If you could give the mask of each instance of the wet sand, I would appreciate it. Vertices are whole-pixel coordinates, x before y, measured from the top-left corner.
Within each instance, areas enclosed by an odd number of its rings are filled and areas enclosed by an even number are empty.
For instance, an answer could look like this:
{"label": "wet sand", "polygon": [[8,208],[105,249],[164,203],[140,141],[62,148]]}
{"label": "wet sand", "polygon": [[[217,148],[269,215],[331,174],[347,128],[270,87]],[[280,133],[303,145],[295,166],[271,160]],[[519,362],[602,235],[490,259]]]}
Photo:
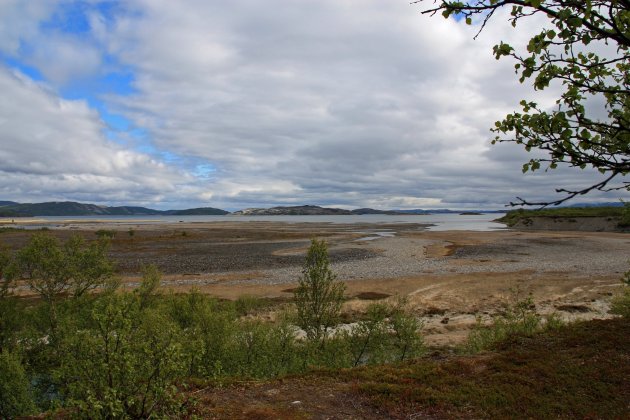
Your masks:
{"label": "wet sand", "polygon": [[[622,274],[630,268],[630,235],[621,233],[520,231],[513,230],[486,232],[453,231],[428,232],[422,224],[358,224],[247,222],[215,222],[211,223],[142,224],[66,223],[48,232],[61,238],[77,234],[93,240],[98,229],[112,229],[117,233],[112,241],[111,254],[125,285],[132,288],[138,283],[141,266],[155,263],[164,274],[163,288],[178,291],[189,290],[193,287],[221,298],[233,299],[243,295],[288,299],[300,275],[305,252],[312,237],[325,238],[329,243],[332,269],[347,285],[349,299],[343,309],[348,314],[363,311],[370,301],[364,297],[385,296],[407,296],[412,308],[425,322],[424,332],[428,343],[436,345],[452,344],[463,340],[478,316],[488,318],[499,311],[518,289],[521,297],[531,293],[540,312],[557,312],[567,320],[606,317],[611,296],[619,286]],[[22,230],[0,234],[0,241],[15,249],[25,244],[30,233]]]}

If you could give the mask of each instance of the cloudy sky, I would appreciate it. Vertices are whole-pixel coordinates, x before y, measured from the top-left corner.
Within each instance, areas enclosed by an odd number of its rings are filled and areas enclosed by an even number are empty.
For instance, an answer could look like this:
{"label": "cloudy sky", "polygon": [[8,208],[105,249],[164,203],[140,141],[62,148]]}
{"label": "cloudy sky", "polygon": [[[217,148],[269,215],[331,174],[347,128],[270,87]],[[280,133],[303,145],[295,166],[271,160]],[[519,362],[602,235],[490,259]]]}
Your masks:
{"label": "cloudy sky", "polygon": [[[248,207],[307,204],[353,208],[500,208],[518,195],[533,200],[556,198],[555,187],[581,187],[599,178],[588,171],[562,170],[523,175],[520,167],[530,156],[513,144],[491,146],[489,128],[526,98],[552,106],[554,90],[536,94],[529,85],[519,85],[510,60],[495,61],[491,48],[500,39],[523,45],[544,22],[531,19],[514,29],[499,16],[475,41],[476,28],[457,21],[421,15],[422,7],[405,0],[182,0],[68,1],[40,0],[0,0],[0,200],[31,202],[71,200],[109,205],[140,205],[163,209],[209,206],[233,210]],[[621,194],[594,195],[579,201],[617,199]]]}

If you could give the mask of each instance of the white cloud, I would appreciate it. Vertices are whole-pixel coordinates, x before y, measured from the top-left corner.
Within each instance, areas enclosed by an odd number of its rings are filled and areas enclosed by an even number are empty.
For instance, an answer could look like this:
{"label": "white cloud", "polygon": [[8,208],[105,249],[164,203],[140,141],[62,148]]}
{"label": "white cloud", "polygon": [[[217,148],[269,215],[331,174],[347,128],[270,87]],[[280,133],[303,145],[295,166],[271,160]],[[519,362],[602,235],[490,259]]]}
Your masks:
{"label": "white cloud", "polygon": [[38,36],[39,32],[39,22],[50,16],[59,2],[54,0],[31,0],[27,1],[19,0],[3,0],[0,4],[0,51],[11,55],[15,55],[19,53],[21,42],[25,40],[29,40]]}
{"label": "white cloud", "polygon": [[[33,96],[35,105],[27,113],[7,101],[0,117],[10,119],[17,146],[0,152],[4,171],[18,174],[21,167],[28,176],[74,174],[73,178],[60,178],[52,189],[62,194],[64,184],[75,194],[82,182],[108,193],[120,185],[119,197],[157,196],[171,203],[197,203],[234,209],[248,206],[301,203],[383,207],[497,207],[517,196],[552,198],[554,186],[570,186],[593,180],[593,175],[560,170],[553,176],[522,176],[520,169],[528,155],[514,146],[489,147],[492,123],[518,107],[520,98],[535,98],[544,105],[553,104],[555,90],[534,93],[528,85],[519,85],[510,60],[495,61],[491,47],[501,39],[522,46],[544,21],[544,17],[529,18],[513,30],[504,15],[497,15],[476,41],[472,39],[477,29],[443,18],[422,16],[419,8],[405,1],[351,0],[187,1],[137,0],[122,3],[116,15],[107,19],[90,11],[91,34],[83,39],[60,33],[40,42],[29,58],[54,85],[98,72],[106,53],[134,70],[133,96],[107,95],[107,107],[128,117],[136,127],[145,130],[158,152],[165,152],[213,165],[214,172],[186,178],[145,155],[108,144],[100,133],[103,128],[97,115],[83,103],[54,99],[54,93],[0,73],[0,81],[10,84],[24,107]],[[39,36],[30,22],[3,32],[9,34],[0,48],[17,52],[14,39]],[[51,159],[35,160],[24,149],[40,150]],[[46,13],[38,10],[29,14],[35,21]],[[75,149],[88,139],[89,147]],[[55,137],[53,145],[43,139]],[[150,194],[137,193],[144,187]]]}
{"label": "white cloud", "polygon": [[3,98],[0,102],[0,129],[2,141],[0,152],[0,189],[5,196],[28,201],[41,197],[89,197],[91,201],[125,200],[136,201],[153,201],[152,197],[163,193],[176,192],[178,183],[191,181],[188,177],[178,173],[146,155],[124,149],[107,141],[102,133],[104,126],[96,112],[90,109],[84,101],[71,101],[60,99],[53,92],[18,73],[12,73],[0,67],[0,89],[3,93]]}
{"label": "white cloud", "polygon": [[63,85],[72,80],[80,79],[88,77],[98,73],[102,67],[102,61],[101,52],[93,45],[87,42],[66,37],[55,36],[41,39],[35,44],[35,47],[27,62],[31,65],[39,69],[46,79],[58,85]]}

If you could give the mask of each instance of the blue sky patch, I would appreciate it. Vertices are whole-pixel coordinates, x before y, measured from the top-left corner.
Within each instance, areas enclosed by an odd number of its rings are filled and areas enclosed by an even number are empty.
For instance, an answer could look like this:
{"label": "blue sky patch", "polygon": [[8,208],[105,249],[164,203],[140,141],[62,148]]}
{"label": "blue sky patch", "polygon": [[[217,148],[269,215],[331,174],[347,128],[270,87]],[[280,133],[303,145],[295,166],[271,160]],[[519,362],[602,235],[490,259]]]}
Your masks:
{"label": "blue sky patch", "polygon": [[0,54],[0,58],[3,63],[7,67],[17,70],[30,78],[35,81],[43,81],[45,80],[42,74],[39,70],[34,67],[26,65],[15,58],[9,57],[3,54]]}

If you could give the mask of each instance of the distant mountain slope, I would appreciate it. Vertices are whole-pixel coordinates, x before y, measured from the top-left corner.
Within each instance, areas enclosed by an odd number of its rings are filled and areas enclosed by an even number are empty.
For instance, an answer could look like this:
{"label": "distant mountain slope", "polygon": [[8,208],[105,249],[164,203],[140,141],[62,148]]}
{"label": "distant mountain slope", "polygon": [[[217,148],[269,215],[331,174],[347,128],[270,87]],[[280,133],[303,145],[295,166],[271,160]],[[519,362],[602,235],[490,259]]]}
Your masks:
{"label": "distant mountain slope", "polygon": [[142,207],[130,206],[121,206],[117,207],[105,207],[103,208],[107,215],[158,215],[165,213],[161,211]]}
{"label": "distant mountain slope", "polygon": [[378,210],[370,208],[361,208],[352,210],[351,211],[352,214],[361,215],[377,214],[380,215],[400,215],[405,214],[399,211],[393,210]]}
{"label": "distant mountain slope", "polygon": [[16,205],[20,203],[9,201],[0,201],[0,207],[5,206]]}
{"label": "distant mountain slope", "polygon": [[3,207],[2,210],[7,210],[29,215],[34,216],[71,216],[90,215],[107,214],[104,207],[91,204],[85,204],[73,202],[48,202],[44,203],[26,203]]}
{"label": "distant mountain slope", "polygon": [[169,210],[164,212],[165,214],[172,215],[221,215],[230,214],[227,211],[220,209],[209,207],[204,207],[200,208],[195,208],[183,210]]}
{"label": "distant mountain slope", "polygon": [[250,208],[234,212],[235,215],[311,215],[349,215],[353,214],[351,211],[337,208],[327,208],[309,205],[305,205],[303,206],[294,206],[284,207],[284,206],[268,208]]}
{"label": "distant mountain slope", "polygon": [[19,216],[87,216],[103,215],[104,216],[161,215],[184,215],[188,214],[205,215],[228,214],[226,211],[209,207],[196,209],[160,211],[143,207],[127,206],[110,207],[74,202],[48,202],[44,203],[31,203],[13,204],[4,206],[0,206],[0,212],[4,217]]}
{"label": "distant mountain slope", "polygon": [[303,205],[301,206],[283,206],[268,208],[250,208],[234,212],[235,215],[262,215],[266,216],[275,215],[357,215],[378,214],[391,215],[402,214],[401,212],[389,210],[377,210],[369,208],[363,208],[352,210],[348,210],[336,208],[329,208],[311,205]]}

